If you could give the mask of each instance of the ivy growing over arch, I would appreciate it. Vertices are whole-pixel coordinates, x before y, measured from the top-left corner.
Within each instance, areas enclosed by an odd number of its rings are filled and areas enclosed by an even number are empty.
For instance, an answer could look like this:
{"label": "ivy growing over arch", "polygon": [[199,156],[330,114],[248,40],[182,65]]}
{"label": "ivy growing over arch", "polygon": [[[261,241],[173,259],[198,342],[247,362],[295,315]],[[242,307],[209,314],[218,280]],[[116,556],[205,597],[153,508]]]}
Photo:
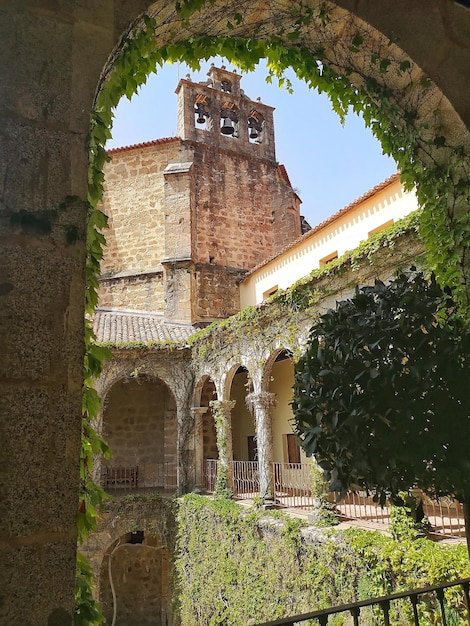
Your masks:
{"label": "ivy growing over arch", "polygon": [[[338,18],[333,4],[319,0],[314,7],[298,0],[271,8],[271,14],[285,18],[272,19],[267,30],[265,23],[252,27],[253,37],[239,36],[242,27],[251,28],[249,20],[256,18],[241,11],[240,2],[232,1],[225,6],[223,35],[192,35],[180,41],[175,33],[174,43],[158,47],[155,36],[158,21],[154,15],[145,15],[132,26],[105,69],[91,119],[88,185],[89,214],[86,271],[86,313],[91,316],[97,303],[99,266],[105,244],[106,217],[98,208],[103,192],[103,168],[108,158],[105,148],[106,141],[111,137],[113,110],[124,95],[130,98],[149,76],[166,62],[184,62],[194,70],[199,69],[199,62],[218,55],[237,65],[241,71],[252,71],[261,59],[267,59],[269,70],[268,81],[277,80],[280,87],[292,88],[284,73],[289,68],[311,88],[328,94],[333,108],[343,121],[350,108],[363,116],[365,123],[381,143],[384,153],[395,158],[405,189],[416,188],[419,204],[423,207],[420,229],[427,251],[428,262],[440,282],[451,287],[462,318],[468,322],[470,303],[469,264],[467,260],[470,244],[470,182],[469,143],[457,143],[442,130],[442,123],[437,113],[422,115],[420,109],[433,107],[433,85],[405,54],[391,54],[392,44],[383,44],[379,52],[368,45],[367,25],[352,21],[349,29],[333,31],[327,46],[320,44],[311,50],[307,35],[327,29]],[[103,495],[90,479],[92,454],[98,451],[107,453],[106,443],[93,431],[92,424],[99,411],[99,400],[93,386],[93,378],[99,375],[103,361],[111,355],[106,349],[96,344],[90,323],[87,319],[85,336],[87,355],[85,361],[83,405],[83,449],[81,461],[82,490],[79,523],[84,535],[93,528],[97,508]],[[186,27],[198,12],[213,4],[215,0],[176,0],[175,7],[181,26]],[[338,33],[350,39],[346,43],[347,56],[337,60],[330,55]],[[391,86],[398,78],[400,98]],[[81,621],[78,611],[76,624],[92,623]]]}

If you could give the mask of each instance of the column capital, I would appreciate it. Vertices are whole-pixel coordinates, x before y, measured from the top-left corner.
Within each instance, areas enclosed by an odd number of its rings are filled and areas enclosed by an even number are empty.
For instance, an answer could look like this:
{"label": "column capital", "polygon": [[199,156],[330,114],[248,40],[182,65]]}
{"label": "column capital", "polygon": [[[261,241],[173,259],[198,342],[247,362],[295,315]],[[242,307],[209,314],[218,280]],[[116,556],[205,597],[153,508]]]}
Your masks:
{"label": "column capital", "polygon": [[253,412],[257,409],[267,409],[275,405],[276,401],[276,395],[277,394],[265,391],[259,392],[254,392],[247,395],[245,399],[248,409]]}
{"label": "column capital", "polygon": [[213,400],[209,402],[209,406],[216,411],[221,411],[226,414],[231,412],[237,402],[234,400]]}

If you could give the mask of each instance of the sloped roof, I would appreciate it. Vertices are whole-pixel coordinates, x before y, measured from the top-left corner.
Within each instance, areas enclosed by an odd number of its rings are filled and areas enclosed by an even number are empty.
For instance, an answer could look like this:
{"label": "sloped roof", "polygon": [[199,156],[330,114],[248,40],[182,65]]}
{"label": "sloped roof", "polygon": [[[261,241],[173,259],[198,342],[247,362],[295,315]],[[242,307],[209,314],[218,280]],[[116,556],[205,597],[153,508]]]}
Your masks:
{"label": "sloped roof", "polygon": [[136,149],[146,148],[163,144],[174,142],[181,139],[177,137],[167,137],[135,144],[119,147],[114,148],[107,150],[107,154],[110,155],[124,152]]}
{"label": "sloped roof", "polygon": [[190,335],[196,330],[190,325],[164,323],[162,316],[156,314],[130,311],[97,309],[93,319],[93,329],[99,343],[115,344],[132,342],[145,343],[152,341],[159,342],[173,342],[184,345]]}
{"label": "sloped roof", "polygon": [[262,261],[245,274],[241,282],[247,280],[250,276],[269,263],[296,246],[300,243],[305,241],[339,219],[355,209],[367,200],[383,190],[390,185],[396,182],[400,177],[400,173],[398,172],[379,184],[345,207],[341,209],[319,224],[286,246],[274,255]]}

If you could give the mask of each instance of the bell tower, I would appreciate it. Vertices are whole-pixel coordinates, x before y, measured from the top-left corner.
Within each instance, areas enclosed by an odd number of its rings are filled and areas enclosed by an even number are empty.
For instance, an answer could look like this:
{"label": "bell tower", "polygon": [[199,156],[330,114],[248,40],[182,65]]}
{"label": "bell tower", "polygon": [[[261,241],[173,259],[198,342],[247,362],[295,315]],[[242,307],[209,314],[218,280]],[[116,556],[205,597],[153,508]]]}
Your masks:
{"label": "bell tower", "polygon": [[193,82],[189,76],[179,81],[176,91],[178,102],[178,136],[181,143],[181,152],[178,158],[168,163],[164,170],[165,257],[162,261],[165,305],[164,318],[167,322],[203,324],[228,317],[240,310],[239,285],[245,274],[259,263],[275,254],[301,234],[299,209],[300,201],[283,169],[276,163],[273,118],[274,107],[249,99],[240,86],[242,76],[225,68],[212,65],[204,82]]}
{"label": "bell tower", "polygon": [[189,76],[179,82],[176,92],[178,96],[178,136],[185,140],[203,142],[219,147],[265,159],[275,161],[275,149],[273,119],[274,108],[264,104],[259,100],[253,101],[248,98],[240,87],[241,76],[234,71],[229,71],[223,66],[219,68],[212,64],[206,81],[201,83],[192,83]]}

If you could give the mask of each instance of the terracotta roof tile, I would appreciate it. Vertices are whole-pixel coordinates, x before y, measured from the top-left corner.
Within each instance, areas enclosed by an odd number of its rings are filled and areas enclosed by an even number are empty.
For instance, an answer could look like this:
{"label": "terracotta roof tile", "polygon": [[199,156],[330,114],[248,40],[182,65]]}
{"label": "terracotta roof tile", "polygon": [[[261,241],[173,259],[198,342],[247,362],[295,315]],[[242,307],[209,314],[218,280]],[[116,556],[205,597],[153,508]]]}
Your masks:
{"label": "terracotta roof tile", "polygon": [[277,170],[278,168],[278,172],[281,177],[289,187],[292,187],[292,185],[285,167],[283,164],[279,164]]}
{"label": "terracotta roof tile", "polygon": [[166,324],[160,315],[147,313],[97,309],[93,321],[93,329],[97,338],[98,342],[116,344],[133,342],[146,343],[150,341],[157,342],[166,342],[170,341],[181,344],[185,344],[189,336],[196,331],[191,325]]}
{"label": "terracotta roof tile", "polygon": [[145,148],[178,141],[181,139],[177,137],[166,137],[168,138],[163,138],[144,142],[125,146],[119,147],[114,148],[107,150],[108,155],[129,151],[135,149]]}
{"label": "terracotta roof tile", "polygon": [[241,282],[245,281],[249,277],[254,273],[278,257],[319,232],[326,227],[347,214],[356,208],[361,204],[401,178],[399,171],[385,180],[345,207],[341,209],[319,224],[286,246],[277,253],[261,262],[245,274]]}

